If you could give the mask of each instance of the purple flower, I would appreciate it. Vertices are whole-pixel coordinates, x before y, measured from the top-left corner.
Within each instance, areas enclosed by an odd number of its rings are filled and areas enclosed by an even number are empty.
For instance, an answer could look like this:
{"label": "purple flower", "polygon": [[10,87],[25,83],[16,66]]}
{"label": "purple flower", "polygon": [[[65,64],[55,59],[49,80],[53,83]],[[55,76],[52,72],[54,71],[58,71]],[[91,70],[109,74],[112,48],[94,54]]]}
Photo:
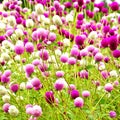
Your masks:
{"label": "purple flower", "polygon": [[95,61],[98,62],[102,61],[103,57],[104,56],[100,53],[97,53],[94,57]]}
{"label": "purple flower", "polygon": [[104,49],[105,48],[108,47],[109,43],[109,38],[104,38],[103,40],[102,38],[101,45]]}
{"label": "purple flower", "polygon": [[51,32],[50,31],[48,38],[51,42],[54,42],[56,39],[56,34]]}
{"label": "purple flower", "polygon": [[10,105],[9,103],[5,103],[3,106],[3,111],[7,113],[8,113],[8,112]]}
{"label": "purple flower", "polygon": [[64,81],[60,79],[56,80],[56,82],[54,84],[54,88],[59,91],[61,91],[64,87]]}
{"label": "purple flower", "polygon": [[89,97],[90,96],[90,92],[88,90],[84,90],[82,93],[82,96],[85,97]]}
{"label": "purple flower", "polygon": [[84,44],[84,40],[82,36],[77,35],[75,38],[75,43],[78,45],[83,45]]}
{"label": "purple flower", "polygon": [[84,104],[84,100],[80,97],[76,97],[78,98],[75,98],[74,103],[75,107],[77,107],[82,108]]}
{"label": "purple flower", "polygon": [[31,80],[31,85],[32,83],[33,87],[37,87],[40,86],[41,83],[39,79],[38,78],[34,78]]}
{"label": "purple flower", "polygon": [[47,103],[51,104],[55,102],[54,93],[51,91],[47,91],[45,94],[45,98]]}
{"label": "purple flower", "polygon": [[119,4],[116,2],[112,2],[110,5],[111,9],[114,11],[120,10],[119,9]]}
{"label": "purple flower", "polygon": [[32,42],[27,42],[25,45],[26,52],[31,53],[34,51],[34,46]]}
{"label": "purple flower", "polygon": [[49,56],[49,54],[47,50],[43,49],[39,51],[41,52],[39,54],[41,59],[46,60],[48,60]]}
{"label": "purple flower", "polygon": [[113,57],[118,58],[120,57],[120,50],[114,50],[112,53]]}
{"label": "purple flower", "polygon": [[34,65],[30,64],[27,64],[25,67],[25,71],[28,76],[30,76],[34,71]]}
{"label": "purple flower", "polygon": [[7,76],[3,74],[1,77],[1,82],[4,83],[8,83],[10,80],[11,79]]}
{"label": "purple flower", "polygon": [[109,32],[110,28],[110,26],[104,26],[103,29],[103,31],[105,34]]}
{"label": "purple flower", "polygon": [[84,15],[82,14],[78,14],[77,19],[79,20],[83,20],[84,19]]}
{"label": "purple flower", "polygon": [[24,52],[24,46],[20,45],[16,45],[14,49],[15,53],[19,55],[23,54]]}
{"label": "purple flower", "polygon": [[78,74],[81,78],[88,79],[88,75],[89,75],[88,71],[84,70],[80,71]]}
{"label": "purple flower", "polygon": [[78,1],[78,5],[81,6],[85,3],[84,2],[83,0],[76,0]]}
{"label": "purple flower", "polygon": [[19,88],[19,85],[17,84],[13,84],[10,86],[10,90],[13,92],[17,92]]}
{"label": "purple flower", "polygon": [[117,49],[117,44],[118,46],[117,40],[117,36],[111,36],[109,40],[110,49],[113,50]]}
{"label": "purple flower", "polygon": [[111,92],[113,89],[113,85],[111,83],[107,83],[104,87],[105,90],[109,92]]}
{"label": "purple flower", "polygon": [[68,60],[68,56],[64,54],[62,56],[61,54],[60,60],[61,62],[66,63]]}
{"label": "purple flower", "polygon": [[70,54],[72,55],[70,56],[74,56],[77,57],[79,53],[79,49],[74,47],[73,49],[72,47]]}
{"label": "purple flower", "polygon": [[109,115],[111,118],[115,118],[116,116],[116,112],[115,111],[111,111],[110,110]]}
{"label": "purple flower", "polygon": [[63,77],[64,75],[64,71],[57,71],[56,74],[57,77]]}
{"label": "purple flower", "polygon": [[72,65],[76,64],[77,60],[73,57],[69,57],[71,58],[68,58],[68,64]]}
{"label": "purple flower", "polygon": [[72,99],[76,99],[75,98],[79,97],[79,95],[80,95],[78,90],[72,90],[70,93]]}

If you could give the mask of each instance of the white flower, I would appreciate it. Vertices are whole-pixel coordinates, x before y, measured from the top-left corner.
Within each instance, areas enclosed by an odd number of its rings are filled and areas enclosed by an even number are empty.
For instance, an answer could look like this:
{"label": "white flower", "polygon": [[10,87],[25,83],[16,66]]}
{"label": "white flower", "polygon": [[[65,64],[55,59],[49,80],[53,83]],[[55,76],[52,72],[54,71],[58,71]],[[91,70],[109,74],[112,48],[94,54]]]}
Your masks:
{"label": "white flower", "polygon": [[66,17],[66,21],[69,22],[73,22],[73,15],[69,14],[67,14]]}
{"label": "white flower", "polygon": [[53,31],[57,29],[58,28],[54,25],[51,25],[50,27],[50,31]]}
{"label": "white flower", "polygon": [[1,58],[6,61],[8,61],[10,59],[10,55],[9,57],[8,53],[5,52],[1,54]]}
{"label": "white flower", "polygon": [[3,102],[8,103],[10,100],[10,96],[7,94],[3,96],[2,97]]}
{"label": "white flower", "polygon": [[61,51],[60,49],[56,49],[55,52],[56,55],[60,56],[62,52]]}
{"label": "white flower", "polygon": [[24,45],[23,41],[19,40],[17,40],[16,45],[19,45],[24,46]]}
{"label": "white flower", "polygon": [[34,26],[34,23],[32,19],[27,19],[26,22],[26,27],[30,28]]}
{"label": "white flower", "polygon": [[87,62],[85,59],[81,59],[80,61],[80,65],[84,66],[88,63]]}
{"label": "white flower", "polygon": [[23,90],[27,87],[26,86],[25,82],[22,82],[20,85],[20,89]]}
{"label": "white flower", "polygon": [[65,46],[70,46],[70,40],[66,38],[63,40],[64,47]]}
{"label": "white flower", "polygon": [[99,66],[99,70],[104,70],[105,69],[105,65],[102,61]]}
{"label": "white flower", "polygon": [[43,14],[44,12],[44,8],[42,4],[37,4],[35,7],[35,12],[38,14]]}
{"label": "white flower", "polygon": [[14,16],[9,16],[7,17],[8,19],[7,18],[8,22],[11,26],[15,26],[16,22],[16,20]]}
{"label": "white flower", "polygon": [[19,55],[17,55],[14,57],[15,61],[18,61],[18,63],[21,59]]}
{"label": "white flower", "polygon": [[22,30],[21,29],[17,29],[16,28],[15,33],[17,36],[18,37],[22,37],[24,35]]}
{"label": "white flower", "polygon": [[96,40],[98,36],[96,31],[92,31],[92,33],[91,31],[88,37],[88,38],[92,40],[92,39],[95,40]]}
{"label": "white flower", "polygon": [[7,94],[7,90],[4,86],[0,85],[0,95],[4,95]]}
{"label": "white flower", "polygon": [[23,30],[24,30],[24,26],[20,24],[16,26],[18,27],[16,28]]}
{"label": "white flower", "polygon": [[10,115],[15,116],[17,116],[19,113],[18,109],[13,105],[10,106],[8,111]]}
{"label": "white flower", "polygon": [[116,71],[117,70],[113,70],[109,72],[111,77],[118,77],[118,75]]}
{"label": "white flower", "polygon": [[52,21],[53,19],[53,23],[57,25],[62,25],[62,21],[60,17],[58,15],[54,15]]}
{"label": "white flower", "polygon": [[4,31],[6,27],[6,25],[2,22],[0,22],[0,31]]}

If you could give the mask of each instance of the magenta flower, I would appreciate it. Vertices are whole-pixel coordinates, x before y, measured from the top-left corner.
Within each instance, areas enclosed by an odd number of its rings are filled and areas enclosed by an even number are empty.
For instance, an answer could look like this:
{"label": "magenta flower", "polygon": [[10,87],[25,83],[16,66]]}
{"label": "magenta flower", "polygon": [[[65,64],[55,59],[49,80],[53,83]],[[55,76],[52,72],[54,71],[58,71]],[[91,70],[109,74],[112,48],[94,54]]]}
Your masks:
{"label": "magenta flower", "polygon": [[68,64],[72,65],[76,64],[77,60],[73,57],[69,57],[71,58],[68,58]]}
{"label": "magenta flower", "polygon": [[25,45],[26,52],[31,53],[34,51],[34,46],[32,42],[27,42]]}
{"label": "magenta flower", "polygon": [[13,92],[17,92],[19,88],[19,85],[17,84],[13,84],[10,86],[10,90]]}
{"label": "magenta flower", "polygon": [[110,110],[109,115],[111,118],[115,118],[116,116],[116,112],[115,111],[111,111]]}
{"label": "magenta flower", "polygon": [[1,82],[4,83],[8,83],[10,81],[10,77],[7,77],[7,76],[3,74],[1,77]]}
{"label": "magenta flower", "polygon": [[41,59],[46,60],[48,60],[49,56],[49,54],[47,50],[43,49],[41,49],[39,54]]}
{"label": "magenta flower", "polygon": [[56,82],[54,84],[54,88],[59,91],[61,91],[64,87],[64,81],[60,79],[56,80]]}
{"label": "magenta flower", "polygon": [[15,53],[19,55],[23,54],[24,52],[24,46],[20,45],[16,45],[14,49]]}
{"label": "magenta flower", "polygon": [[94,57],[95,61],[98,62],[102,61],[103,57],[104,56],[100,53],[97,53]]}
{"label": "magenta flower", "polygon": [[51,91],[49,91],[45,93],[45,98],[47,103],[51,104],[55,102],[54,93]]}
{"label": "magenta flower", "polygon": [[88,79],[88,75],[89,75],[88,71],[84,70],[80,71],[78,74],[81,78]]}
{"label": "magenta flower", "polygon": [[81,36],[77,35],[75,38],[75,43],[78,45],[83,45],[84,43],[84,38]]}
{"label": "magenta flower", "polygon": [[56,74],[57,77],[60,78],[58,77],[63,77],[64,75],[64,71],[57,71]]}
{"label": "magenta flower", "polygon": [[88,90],[84,90],[82,93],[82,96],[85,97],[89,97],[90,96],[90,92]]}
{"label": "magenta flower", "polygon": [[112,53],[113,57],[118,58],[120,57],[120,50],[114,50]]}
{"label": "magenta flower", "polygon": [[68,60],[68,56],[67,56],[63,54],[62,56],[61,54],[60,60],[61,62],[66,63]]}
{"label": "magenta flower", "polygon": [[107,83],[104,87],[105,90],[109,92],[111,92],[113,89],[113,85],[111,83]]}
{"label": "magenta flower", "polygon": [[116,2],[112,2],[110,5],[111,9],[114,11],[120,10],[119,9],[119,4]]}
{"label": "magenta flower", "polygon": [[80,97],[76,97],[78,98],[75,98],[74,102],[74,106],[77,107],[82,108],[84,104],[84,100]]}
{"label": "magenta flower", "polygon": [[31,80],[31,85],[32,83],[33,87],[37,87],[40,86],[41,83],[39,79],[38,78],[34,78]]}
{"label": "magenta flower", "polygon": [[30,76],[34,71],[34,65],[30,64],[27,64],[25,67],[25,71],[28,76]]}
{"label": "magenta flower", "polygon": [[79,97],[79,95],[80,95],[78,90],[72,90],[70,93],[72,99],[76,99],[75,98]]}
{"label": "magenta flower", "polygon": [[3,111],[7,113],[8,113],[8,112],[10,105],[9,103],[5,103],[3,106]]}

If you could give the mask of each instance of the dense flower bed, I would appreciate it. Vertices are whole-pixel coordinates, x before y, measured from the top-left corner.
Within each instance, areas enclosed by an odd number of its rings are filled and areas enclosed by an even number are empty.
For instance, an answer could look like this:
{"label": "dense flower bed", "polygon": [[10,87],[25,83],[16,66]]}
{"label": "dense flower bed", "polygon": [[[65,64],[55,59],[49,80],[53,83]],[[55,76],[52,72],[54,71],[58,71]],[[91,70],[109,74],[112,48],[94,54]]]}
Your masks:
{"label": "dense flower bed", "polygon": [[[112,120],[110,119],[120,120],[120,87],[119,83],[120,79],[120,16],[120,7],[117,2],[113,2],[107,5],[103,2],[98,3],[94,3],[94,0],[71,0],[70,2],[43,0],[33,0],[26,1],[10,0],[4,0],[0,6],[0,120]],[[25,7],[22,6],[24,2]]]}

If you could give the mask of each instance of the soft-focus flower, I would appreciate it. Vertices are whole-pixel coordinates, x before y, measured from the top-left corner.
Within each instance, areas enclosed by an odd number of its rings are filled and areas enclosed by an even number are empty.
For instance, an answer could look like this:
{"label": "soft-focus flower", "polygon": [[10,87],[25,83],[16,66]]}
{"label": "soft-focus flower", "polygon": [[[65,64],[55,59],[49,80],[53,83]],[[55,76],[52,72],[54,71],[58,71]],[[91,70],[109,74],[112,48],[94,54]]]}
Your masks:
{"label": "soft-focus flower", "polygon": [[8,113],[9,111],[9,114],[13,116],[17,116],[19,113],[18,109],[15,107],[17,106],[11,105],[9,107]]}
{"label": "soft-focus flower", "polygon": [[75,98],[74,103],[75,107],[77,107],[82,108],[84,104],[84,100],[80,97],[76,97],[78,98]]}
{"label": "soft-focus flower", "polygon": [[104,87],[105,90],[109,92],[111,92],[113,89],[113,85],[111,83],[107,83]]}
{"label": "soft-focus flower", "polygon": [[111,118],[115,118],[116,116],[116,112],[115,111],[111,111],[110,110],[109,115]]}

